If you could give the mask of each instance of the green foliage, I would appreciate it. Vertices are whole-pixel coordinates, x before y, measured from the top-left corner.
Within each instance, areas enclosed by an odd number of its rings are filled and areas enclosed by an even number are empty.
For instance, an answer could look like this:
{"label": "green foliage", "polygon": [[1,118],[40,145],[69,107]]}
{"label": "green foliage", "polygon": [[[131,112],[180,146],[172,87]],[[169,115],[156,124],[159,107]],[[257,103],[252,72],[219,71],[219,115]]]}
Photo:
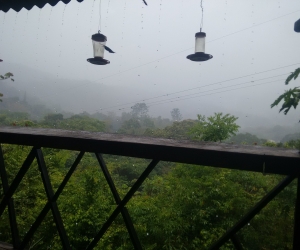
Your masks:
{"label": "green foliage", "polygon": [[[177,164],[166,172],[157,172],[150,176],[134,196],[127,206],[136,230],[144,249],[150,250],[173,249],[181,249],[196,250],[206,249],[235,223],[244,214],[274,186],[282,179],[274,175],[266,176],[256,173],[182,164]],[[57,201],[68,236],[73,249],[85,249],[116,206],[109,188],[95,158],[92,154],[86,154]],[[277,199],[273,201],[243,229],[239,232],[238,236],[245,249],[290,249],[292,243],[294,200],[296,196],[296,183],[292,183]],[[46,202],[46,196],[39,171],[35,161],[25,176],[14,196],[17,217],[21,238],[26,233]],[[138,160],[125,157],[120,157],[105,155],[104,157],[121,197],[126,193],[147,164],[147,160]],[[55,191],[61,182],[68,169],[66,163],[70,159],[75,159],[76,153],[63,150],[49,149],[43,149],[45,160],[52,184]],[[122,218],[120,215],[111,227],[105,234],[95,249],[116,249],[129,250],[133,248]],[[51,244],[51,249],[61,249],[61,243],[50,212],[34,236],[28,247],[32,249],[48,249]],[[10,183],[18,171],[30,148],[20,146],[4,145],[3,150]],[[0,229],[1,233],[0,240],[10,242],[10,236],[8,215],[6,211],[1,218]],[[233,249],[229,241],[224,249]],[[167,167],[170,163],[163,163],[162,167]],[[4,195],[1,187],[0,196]]]}
{"label": "green foliage", "polygon": [[296,68],[294,72],[291,72],[291,73],[288,77],[285,82],[286,85],[290,84],[289,83],[292,79],[296,80],[300,73],[300,68]]}
{"label": "green foliage", "polygon": [[272,107],[276,106],[282,101],[284,102],[279,112],[281,112],[283,109],[285,115],[288,113],[291,107],[294,107],[295,110],[299,103],[300,94],[300,90],[299,87],[295,87],[295,88],[285,91],[285,93],[281,95],[271,104],[271,108],[274,108]]}
{"label": "green foliage", "polygon": [[[133,199],[129,206],[129,210],[139,230],[139,236],[146,249],[206,249],[232,226],[244,214],[275,185],[280,181],[280,177],[274,176],[263,176],[262,174],[182,164],[178,164],[167,175],[159,176],[147,180],[141,193]],[[292,242],[293,214],[295,191],[295,184],[277,200],[271,203],[242,230],[238,235],[245,249],[288,249]],[[224,249],[234,249],[229,241]],[[279,219],[282,226],[277,225]]]}
{"label": "green foliage", "polygon": [[[278,176],[202,166],[165,162],[161,162],[151,174],[126,206],[129,212],[144,250],[184,249],[191,250],[207,249],[233,225],[271,189],[283,178]],[[86,153],[57,201],[72,249],[83,250],[99,231],[103,224],[115,208],[116,204],[94,154]],[[294,181],[290,186],[284,189],[280,195],[269,204],[245,227],[237,234],[245,250],[260,249],[292,249],[293,216],[296,193],[296,185]],[[126,133],[141,131],[148,125],[145,135],[179,139],[188,139],[195,136],[217,141],[223,140],[236,132],[239,128],[235,123],[237,117],[217,113],[213,116],[206,118],[198,114],[198,121],[188,120],[177,122],[162,129],[154,129],[151,117],[132,118],[122,121]],[[39,170],[35,160],[13,197],[15,202],[18,225],[22,239],[47,201]],[[148,159],[136,159],[111,155],[103,155],[104,159],[121,198],[125,195],[149,163]],[[105,131],[105,123],[86,114],[76,115],[66,119],[60,114],[48,114],[41,123],[32,122],[32,126],[99,131]],[[43,153],[53,188],[55,192],[75,159],[78,153],[65,150],[43,148]],[[133,247],[121,214],[105,234],[95,249],[120,250],[131,250]],[[50,211],[27,247],[29,249],[63,249]],[[10,145],[2,145],[10,185],[30,150],[29,147]],[[0,124],[15,122],[24,127],[30,116],[25,113],[8,113],[0,113]],[[0,241],[11,242],[7,209],[0,220]],[[247,133],[233,137],[239,142],[253,143],[258,141],[257,137]],[[296,148],[300,145],[299,141],[290,141],[283,145],[289,148]],[[274,142],[268,141],[263,145],[270,146],[281,146]],[[233,249],[230,240],[222,249]],[[0,197],[3,197],[2,183],[0,179]],[[194,133],[188,134],[191,129]]]}
{"label": "green foliage", "polygon": [[276,141],[269,140],[267,141],[263,144],[263,146],[272,147],[279,147],[282,145],[275,142]]}
{"label": "green foliage", "polygon": [[220,142],[229,138],[230,136],[235,135],[239,128],[239,126],[235,123],[238,118],[230,115],[228,114],[224,115],[221,113],[215,113],[214,116],[211,116],[206,119],[206,117],[201,115],[198,115],[198,121],[195,125],[195,126],[190,129],[190,133],[193,139],[205,141],[213,141],[215,142],[220,141]]}
{"label": "green foliage", "polygon": [[124,121],[121,127],[118,131],[118,133],[127,134],[132,134],[132,135],[140,133],[141,125],[138,119],[136,118],[131,118],[131,119]]}
{"label": "green foliage", "polygon": [[47,127],[72,130],[82,130],[89,131],[102,132],[106,130],[106,126],[104,122],[100,121],[97,119],[86,116],[78,115],[71,116],[70,118],[64,119],[62,114],[50,114],[46,116],[45,115],[44,121],[41,122],[42,125],[46,127]]}
{"label": "green foliage", "polygon": [[195,124],[197,122],[193,120],[184,120],[180,122],[173,122],[173,124],[162,129],[146,129],[144,133],[144,135],[152,137],[156,137],[167,138],[178,139],[182,140],[183,139],[191,139],[191,137],[188,132]]}
{"label": "green foliage", "polygon": [[0,125],[5,126],[10,126],[8,125],[17,126],[31,126],[29,127],[35,126],[35,124],[34,122],[30,120],[29,115],[28,113],[22,112],[16,112],[0,111]]}
{"label": "green foliage", "polygon": [[122,124],[122,125],[118,131],[118,133],[124,134],[139,135],[143,134],[144,130],[149,128],[153,128],[155,127],[154,122],[150,117],[146,116],[138,117],[134,116],[128,120],[125,120]]}
{"label": "green foliage", "polygon": [[258,137],[252,134],[248,133],[240,133],[230,138],[228,141],[229,142],[237,144],[241,144],[256,145],[260,145],[267,141],[266,140],[258,138]]}
{"label": "green foliage", "polygon": [[[13,74],[9,72],[5,74],[3,75],[5,76],[1,75],[0,76],[0,80],[12,79],[10,80],[14,81],[15,80],[11,77],[13,77]],[[0,97],[4,97],[3,96],[3,95],[4,94],[0,93]],[[0,98],[0,102],[2,102],[2,99]]]}
{"label": "green foliage", "polygon": [[136,117],[147,116],[148,112],[148,106],[144,103],[136,103],[135,105],[131,107],[132,111],[131,112],[132,116]]}
{"label": "green foliage", "polygon": [[182,116],[179,109],[178,108],[174,108],[171,112],[171,116],[173,121],[180,121],[182,118]]}
{"label": "green foliage", "polygon": [[3,75],[5,76],[1,75],[0,76],[0,80],[12,79],[10,80],[14,81],[15,80],[11,77],[13,77],[13,74],[9,72],[5,74]]}
{"label": "green foliage", "polygon": [[54,124],[58,122],[58,121],[62,121],[63,119],[63,115],[59,113],[57,114],[49,114],[44,117],[45,122],[50,124]]}
{"label": "green foliage", "polygon": [[[289,90],[282,94],[271,104],[271,108],[273,108],[275,106],[279,105],[280,102],[283,101],[282,107],[281,108],[279,112],[280,112],[283,110],[285,115],[288,113],[291,107],[294,107],[295,110],[297,106],[298,106],[300,97],[300,91],[299,87],[295,87],[295,88]],[[297,68],[296,70],[289,75],[285,82],[286,86],[292,79],[296,80],[300,73],[300,68]]]}
{"label": "green foliage", "polygon": [[296,149],[300,150],[300,139],[296,139],[298,140],[291,140],[285,143],[284,142],[284,146],[285,148]]}

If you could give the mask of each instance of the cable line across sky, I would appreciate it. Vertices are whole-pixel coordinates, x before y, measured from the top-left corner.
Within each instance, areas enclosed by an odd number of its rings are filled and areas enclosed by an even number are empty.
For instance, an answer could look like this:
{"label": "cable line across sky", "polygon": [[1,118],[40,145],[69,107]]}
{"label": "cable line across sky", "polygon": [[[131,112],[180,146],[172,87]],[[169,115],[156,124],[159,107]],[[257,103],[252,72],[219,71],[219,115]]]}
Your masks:
{"label": "cable line across sky", "polygon": [[[194,47],[190,47],[190,48],[182,50],[177,52],[160,58],[143,64],[139,65],[136,66],[120,72],[103,77],[90,83],[82,84],[77,85],[66,89],[61,90],[60,93],[72,90],[73,89],[94,83],[99,83],[97,82],[106,79],[123,74],[124,73],[137,69],[148,65],[171,57],[187,51]],[[300,12],[300,10],[296,10],[296,11],[291,12],[277,17],[251,26],[223,36],[209,41],[207,43],[213,42],[230,36],[256,27],[276,20],[287,16],[295,13]],[[170,94],[174,94],[192,90],[192,89],[189,89],[181,91],[172,93]],[[51,94],[43,96],[46,98],[58,94],[56,93]],[[152,97],[154,98],[150,98],[150,99],[159,98],[157,97]],[[121,105],[123,105],[130,104],[128,103],[124,104]],[[229,79],[231,80],[226,80],[229,81],[234,79]],[[196,89],[199,87],[197,87],[193,89]],[[114,106],[114,107],[118,107],[119,105],[118,106]],[[113,107],[108,107],[108,108],[112,108]],[[135,103],[137,102],[133,102],[131,103]],[[108,109],[107,108],[103,108],[106,109]]]}
{"label": "cable line across sky", "polygon": [[[273,71],[293,66],[298,65],[300,64],[300,63],[294,63],[296,64],[292,64],[267,70],[262,71],[251,74],[246,75],[233,78],[205,85],[197,87],[174,92],[167,94],[157,96],[149,98],[137,100],[137,101],[130,102],[103,108],[95,110],[95,112],[114,109],[115,110],[122,110],[129,107],[121,108],[128,105],[130,105],[141,102],[145,102],[151,100],[160,98],[177,94],[183,93],[189,91],[196,90],[202,88],[211,86],[227,82],[244,78],[256,75]],[[269,77],[256,80],[251,80],[253,81],[245,82],[248,83],[276,77],[281,76],[289,74],[287,73],[279,75]],[[187,96],[196,94],[198,93],[193,93],[195,94],[184,95]],[[231,85],[232,86],[240,85],[241,84]],[[245,83],[241,83],[243,84],[245,84]],[[224,88],[226,87],[221,87]]]}
{"label": "cable line across sky", "polygon": [[[276,82],[283,81],[286,79],[278,79],[278,80],[262,83],[250,85],[251,86],[246,86],[238,88],[226,90],[212,93],[208,94],[200,95],[187,98],[174,100],[170,101],[161,102],[159,103],[155,103],[151,105],[147,106],[149,107],[162,104],[174,102],[178,101],[189,100],[193,98],[201,97],[206,96],[212,95],[220,93],[228,92],[237,90],[247,88],[256,86],[263,85]],[[215,89],[213,90],[208,90],[211,91],[217,90],[219,89]]]}

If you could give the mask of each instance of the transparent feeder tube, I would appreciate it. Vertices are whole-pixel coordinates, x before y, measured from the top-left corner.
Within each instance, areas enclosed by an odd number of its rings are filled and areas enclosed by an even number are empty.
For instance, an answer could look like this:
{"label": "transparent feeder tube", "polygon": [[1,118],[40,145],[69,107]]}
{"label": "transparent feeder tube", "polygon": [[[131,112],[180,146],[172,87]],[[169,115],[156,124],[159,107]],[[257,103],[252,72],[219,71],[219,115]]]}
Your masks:
{"label": "transparent feeder tube", "polygon": [[195,34],[195,53],[199,53],[200,52],[205,53],[205,40],[206,34],[204,32],[200,32]]}
{"label": "transparent feeder tube", "polygon": [[103,58],[104,56],[104,47],[106,43],[106,41],[102,42],[92,40],[93,45],[94,57],[99,57]]}

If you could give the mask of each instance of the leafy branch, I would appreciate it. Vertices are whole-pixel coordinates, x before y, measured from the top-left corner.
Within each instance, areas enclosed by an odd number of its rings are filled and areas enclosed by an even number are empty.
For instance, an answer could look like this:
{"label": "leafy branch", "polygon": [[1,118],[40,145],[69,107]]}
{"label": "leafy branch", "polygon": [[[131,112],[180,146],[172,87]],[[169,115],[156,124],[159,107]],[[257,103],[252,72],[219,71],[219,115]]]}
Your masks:
{"label": "leafy branch", "polygon": [[13,74],[9,72],[5,74],[3,75],[5,76],[1,75],[0,76],[0,80],[12,79],[10,80],[14,81],[14,79],[10,77],[13,77]]}
{"label": "leafy branch", "polygon": [[[298,106],[300,98],[300,91],[299,87],[296,87],[287,91],[281,95],[271,104],[271,108],[278,105],[282,100],[283,102],[281,109],[280,108],[279,112],[284,111],[285,116],[289,111],[291,107],[294,107],[295,110],[297,106]],[[288,76],[285,82],[286,86],[292,79],[296,80],[300,74],[300,68],[298,68]]]}
{"label": "leafy branch", "polygon": [[292,79],[296,80],[300,73],[300,68],[296,69],[293,73],[292,71],[291,73],[288,77],[285,82],[285,83],[287,86]]}
{"label": "leafy branch", "polygon": [[[12,78],[13,76],[13,74],[9,72],[5,74],[3,75],[5,76],[1,75],[0,76],[0,80],[12,79],[10,80],[13,81],[15,80]],[[0,93],[0,97],[4,96],[2,95],[4,94]],[[0,102],[2,102],[2,99],[0,99]]]}

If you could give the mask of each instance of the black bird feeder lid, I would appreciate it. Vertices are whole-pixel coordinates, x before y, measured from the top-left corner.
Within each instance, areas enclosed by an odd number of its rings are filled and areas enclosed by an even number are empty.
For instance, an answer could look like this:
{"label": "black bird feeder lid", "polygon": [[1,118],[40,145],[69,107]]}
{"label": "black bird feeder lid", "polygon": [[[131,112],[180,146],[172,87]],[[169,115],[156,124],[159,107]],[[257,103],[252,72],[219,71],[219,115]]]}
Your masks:
{"label": "black bird feeder lid", "polygon": [[300,31],[300,18],[299,20],[295,22],[294,29],[294,31],[299,33]]}

